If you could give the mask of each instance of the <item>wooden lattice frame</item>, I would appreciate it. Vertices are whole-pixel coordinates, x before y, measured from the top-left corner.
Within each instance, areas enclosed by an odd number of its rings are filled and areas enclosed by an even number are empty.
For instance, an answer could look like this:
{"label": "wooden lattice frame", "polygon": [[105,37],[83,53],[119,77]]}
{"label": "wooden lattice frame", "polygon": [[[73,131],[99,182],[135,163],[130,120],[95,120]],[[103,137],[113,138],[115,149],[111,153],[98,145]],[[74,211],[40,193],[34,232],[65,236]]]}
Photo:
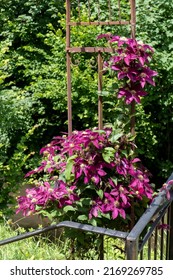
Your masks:
{"label": "wooden lattice frame", "polygon": [[[68,134],[71,135],[72,133],[72,108],[71,71],[71,54],[74,53],[86,52],[89,53],[98,53],[98,92],[102,91],[102,53],[110,53],[113,51],[112,48],[99,47],[95,46],[87,47],[84,46],[78,47],[71,46],[70,38],[71,36],[71,26],[87,26],[92,25],[96,26],[100,25],[104,26],[109,25],[131,25],[131,37],[135,39],[136,19],[136,0],[130,0],[130,20],[128,21],[121,19],[121,0],[113,0],[118,2],[118,20],[112,20],[111,0],[105,0],[107,3],[108,11],[109,17],[108,15],[108,20],[104,21],[99,20],[99,14],[97,21],[92,21],[90,17],[90,4],[92,0],[86,0],[88,8],[88,15],[89,21],[85,22],[80,21],[80,0],[77,0],[78,5],[79,21],[71,21],[71,0],[66,0],[66,52],[67,74],[67,87],[68,109]],[[102,96],[98,96],[98,126],[100,130],[103,126],[103,103]],[[131,132],[134,133],[135,120],[134,117],[135,109],[135,105],[132,101],[131,110]],[[99,0],[97,0],[98,6],[99,4]]]}

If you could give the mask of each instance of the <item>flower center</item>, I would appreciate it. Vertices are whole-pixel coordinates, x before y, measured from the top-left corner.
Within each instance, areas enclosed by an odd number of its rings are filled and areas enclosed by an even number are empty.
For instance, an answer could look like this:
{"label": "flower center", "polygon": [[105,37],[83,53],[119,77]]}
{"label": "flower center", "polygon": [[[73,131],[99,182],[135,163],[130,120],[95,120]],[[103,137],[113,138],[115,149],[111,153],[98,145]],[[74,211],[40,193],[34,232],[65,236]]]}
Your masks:
{"label": "flower center", "polygon": [[141,175],[138,175],[139,180],[143,180],[145,178]]}
{"label": "flower center", "polygon": [[145,73],[141,73],[140,75],[142,78],[146,78],[147,75]]}
{"label": "flower center", "polygon": [[53,189],[48,189],[49,194],[50,193],[53,193]]}
{"label": "flower center", "polygon": [[82,163],[80,166],[83,170],[84,166],[85,168],[85,164]]}
{"label": "flower center", "polygon": [[92,182],[96,183],[97,181],[98,180],[94,177],[91,178]]}
{"label": "flower center", "polygon": [[30,201],[33,203],[37,202],[37,200],[38,199],[34,198]]}
{"label": "flower center", "polygon": [[74,143],[70,143],[69,147],[72,148],[74,147]]}
{"label": "flower center", "polygon": [[114,204],[115,207],[119,207],[120,203],[117,201],[115,201]]}
{"label": "flower center", "polygon": [[136,93],[136,91],[134,90],[132,90],[130,91],[132,95],[135,95]]}
{"label": "flower center", "polygon": [[122,68],[123,72],[127,73],[128,71],[128,67],[124,67]]}

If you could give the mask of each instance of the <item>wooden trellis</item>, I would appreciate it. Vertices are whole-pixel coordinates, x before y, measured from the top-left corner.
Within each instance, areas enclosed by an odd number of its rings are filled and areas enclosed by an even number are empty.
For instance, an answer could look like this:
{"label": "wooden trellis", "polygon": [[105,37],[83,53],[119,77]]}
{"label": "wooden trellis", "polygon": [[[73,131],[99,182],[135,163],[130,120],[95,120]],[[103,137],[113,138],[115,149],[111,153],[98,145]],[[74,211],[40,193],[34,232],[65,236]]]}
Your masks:
{"label": "wooden trellis", "polygon": [[[90,26],[92,25],[97,26],[130,25],[131,29],[131,37],[135,38],[136,15],[135,0],[130,0],[126,1],[129,5],[129,13],[130,15],[129,20],[123,19],[122,12],[122,1],[125,6],[125,1],[118,0],[95,0],[97,1],[89,0],[66,0],[66,50],[67,72],[67,86],[68,108],[68,134],[71,135],[72,131],[72,97],[71,74],[71,57],[73,53],[79,53],[83,52],[92,53],[97,53],[98,69],[98,91],[101,92],[102,90],[102,53],[110,53],[113,51],[112,48],[105,47],[89,46],[91,47],[85,46],[76,47],[71,45],[71,28],[75,26]],[[100,130],[103,126],[103,103],[102,96],[98,96],[98,126]],[[88,17],[86,21],[81,21],[81,5],[85,5],[87,11]],[[132,103],[131,108],[131,130],[133,134],[134,128],[134,115],[135,105],[136,104]],[[74,17],[78,20],[72,21],[73,10],[75,11],[76,17]],[[104,4],[104,15],[102,8]]]}

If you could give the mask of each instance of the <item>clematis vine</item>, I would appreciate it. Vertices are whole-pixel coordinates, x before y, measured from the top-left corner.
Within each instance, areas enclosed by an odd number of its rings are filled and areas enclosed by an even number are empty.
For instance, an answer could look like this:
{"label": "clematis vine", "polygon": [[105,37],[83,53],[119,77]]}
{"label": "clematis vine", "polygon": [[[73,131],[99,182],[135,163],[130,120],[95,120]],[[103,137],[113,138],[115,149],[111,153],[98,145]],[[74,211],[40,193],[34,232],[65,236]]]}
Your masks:
{"label": "clematis vine", "polygon": [[137,103],[141,103],[141,97],[147,95],[147,91],[144,91],[144,87],[148,84],[155,86],[154,76],[157,76],[157,72],[149,68],[149,64],[152,58],[154,51],[152,47],[140,41],[130,38],[125,38],[108,34],[100,34],[97,39],[105,38],[111,47],[113,47],[115,51],[112,55],[109,60],[104,62],[104,70],[110,69],[113,71],[117,72],[117,78],[124,81],[121,88],[119,89],[117,97],[120,98],[124,98],[126,104],[130,104],[133,100]]}
{"label": "clematis vine", "polygon": [[[107,215],[114,220],[118,217],[125,219],[127,214],[130,210],[132,198],[138,203],[144,199],[144,198],[151,202],[153,190],[149,182],[149,177],[145,168],[143,168],[139,158],[136,158],[133,152],[134,148],[134,143],[123,135],[118,137],[116,141],[111,140],[113,129],[109,127],[102,130],[93,129],[93,130],[88,129],[83,131],[74,131],[70,137],[65,135],[54,137],[51,143],[40,150],[43,158],[39,167],[27,173],[26,177],[33,177],[36,187],[26,190],[26,196],[18,197],[18,208],[17,212],[22,211],[24,215],[29,215],[40,211],[40,209],[47,209],[56,208],[57,212],[68,206],[73,207],[75,212],[80,216],[81,211],[84,211],[89,220]],[[124,146],[126,150],[124,154]],[[39,180],[35,179],[39,176]]]}

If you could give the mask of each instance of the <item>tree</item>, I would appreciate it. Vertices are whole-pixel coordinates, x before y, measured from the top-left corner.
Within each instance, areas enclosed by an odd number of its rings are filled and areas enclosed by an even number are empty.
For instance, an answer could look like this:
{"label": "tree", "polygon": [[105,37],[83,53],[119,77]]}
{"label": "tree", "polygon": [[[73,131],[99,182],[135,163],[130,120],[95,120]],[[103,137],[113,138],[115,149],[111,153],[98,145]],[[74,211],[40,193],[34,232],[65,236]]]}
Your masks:
{"label": "tree", "polygon": [[173,104],[172,95],[173,73],[173,48],[172,39],[173,5],[172,1],[158,0],[153,1],[147,0],[142,1],[138,0],[137,3],[137,37],[150,44],[155,48],[155,68],[159,73],[155,88],[150,89],[150,93],[144,101],[142,105],[142,118],[145,114],[144,123],[145,123],[143,127],[138,127],[139,136],[138,139],[138,146],[142,147],[142,152],[144,157],[147,162],[149,167],[155,176],[156,182],[162,182],[169,176],[172,171],[173,165],[173,147],[172,143],[173,133],[172,125],[173,121],[172,114]]}

